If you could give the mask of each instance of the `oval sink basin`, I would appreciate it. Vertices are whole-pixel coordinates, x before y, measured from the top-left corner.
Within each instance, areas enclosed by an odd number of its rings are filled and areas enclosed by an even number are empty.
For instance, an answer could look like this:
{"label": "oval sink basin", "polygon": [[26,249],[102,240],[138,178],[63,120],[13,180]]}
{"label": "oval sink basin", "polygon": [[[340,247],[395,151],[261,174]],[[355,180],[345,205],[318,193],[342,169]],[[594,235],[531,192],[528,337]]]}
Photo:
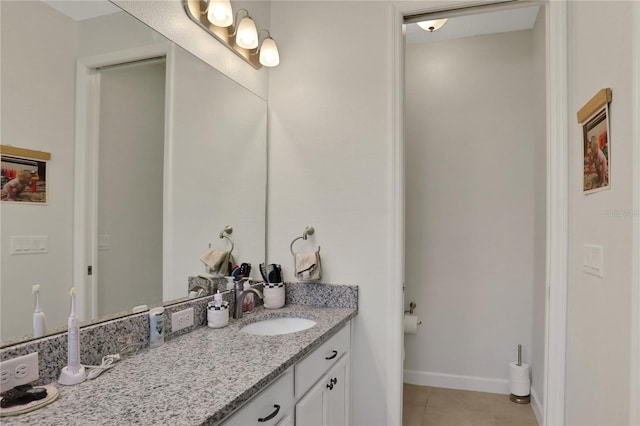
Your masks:
{"label": "oval sink basin", "polygon": [[311,328],[317,324],[315,321],[307,319],[301,318],[282,317],[282,318],[269,319],[256,322],[247,325],[240,329],[240,331],[250,334],[257,335],[270,335],[268,336],[293,333]]}

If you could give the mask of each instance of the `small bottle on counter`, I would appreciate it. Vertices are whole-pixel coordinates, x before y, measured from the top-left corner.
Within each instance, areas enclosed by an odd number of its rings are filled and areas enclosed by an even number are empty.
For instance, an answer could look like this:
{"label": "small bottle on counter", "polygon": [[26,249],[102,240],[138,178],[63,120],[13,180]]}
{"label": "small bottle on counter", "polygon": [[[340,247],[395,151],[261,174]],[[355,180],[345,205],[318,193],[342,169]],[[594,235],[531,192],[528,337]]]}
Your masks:
{"label": "small bottle on counter", "polygon": [[[243,313],[250,313],[253,311],[254,307],[254,295],[250,293],[246,294],[243,303]],[[243,289],[244,291],[252,289],[248,279],[244,282]]]}
{"label": "small bottle on counter", "polygon": [[160,347],[164,342],[164,307],[157,307],[149,310],[149,322],[150,326],[149,345],[150,348]]}

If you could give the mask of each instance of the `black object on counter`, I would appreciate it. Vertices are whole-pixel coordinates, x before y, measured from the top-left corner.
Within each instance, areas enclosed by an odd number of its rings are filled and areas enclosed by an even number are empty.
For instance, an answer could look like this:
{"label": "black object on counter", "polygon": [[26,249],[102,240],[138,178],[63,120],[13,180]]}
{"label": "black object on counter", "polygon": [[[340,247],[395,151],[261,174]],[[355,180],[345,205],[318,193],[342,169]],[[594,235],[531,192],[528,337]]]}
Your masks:
{"label": "black object on counter", "polygon": [[8,408],[17,405],[24,405],[36,400],[44,399],[47,395],[47,390],[44,388],[35,388],[30,384],[18,386],[2,394],[2,398],[0,401],[0,408]]}

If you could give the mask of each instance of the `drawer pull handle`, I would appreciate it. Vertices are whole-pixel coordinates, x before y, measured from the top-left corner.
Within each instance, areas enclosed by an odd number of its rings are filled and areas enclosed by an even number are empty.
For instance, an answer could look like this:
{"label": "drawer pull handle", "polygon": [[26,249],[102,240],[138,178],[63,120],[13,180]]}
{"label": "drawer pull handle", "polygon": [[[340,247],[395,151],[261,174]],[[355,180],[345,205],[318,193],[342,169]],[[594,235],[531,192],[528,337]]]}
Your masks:
{"label": "drawer pull handle", "polygon": [[332,390],[334,386],[333,383],[330,383],[326,385],[327,388],[331,390]]}
{"label": "drawer pull handle", "polygon": [[331,356],[327,357],[325,357],[326,360],[330,360],[335,358],[337,356],[338,352],[336,350],[332,350],[333,354]]}
{"label": "drawer pull handle", "polygon": [[279,412],[280,408],[280,405],[276,405],[278,404],[274,405],[275,410],[265,418],[260,418],[259,417],[258,422],[266,422],[276,417]]}
{"label": "drawer pull handle", "polygon": [[331,384],[335,385],[336,383],[337,385],[337,378],[334,378],[330,380]]}

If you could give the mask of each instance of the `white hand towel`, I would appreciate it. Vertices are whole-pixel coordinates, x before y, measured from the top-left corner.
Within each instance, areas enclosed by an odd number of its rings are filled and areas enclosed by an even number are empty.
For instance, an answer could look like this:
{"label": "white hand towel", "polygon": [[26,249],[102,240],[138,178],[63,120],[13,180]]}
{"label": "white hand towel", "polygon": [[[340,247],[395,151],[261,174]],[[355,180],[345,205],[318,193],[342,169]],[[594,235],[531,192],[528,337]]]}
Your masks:
{"label": "white hand towel", "polygon": [[230,273],[228,265],[229,262],[234,262],[233,257],[230,252],[214,249],[210,249],[201,256],[201,261],[207,265],[211,272],[226,275]]}
{"label": "white hand towel", "polygon": [[318,251],[315,252],[305,253],[298,253],[294,255],[295,263],[295,273],[297,278],[302,281],[321,280],[321,268],[320,255]]}

